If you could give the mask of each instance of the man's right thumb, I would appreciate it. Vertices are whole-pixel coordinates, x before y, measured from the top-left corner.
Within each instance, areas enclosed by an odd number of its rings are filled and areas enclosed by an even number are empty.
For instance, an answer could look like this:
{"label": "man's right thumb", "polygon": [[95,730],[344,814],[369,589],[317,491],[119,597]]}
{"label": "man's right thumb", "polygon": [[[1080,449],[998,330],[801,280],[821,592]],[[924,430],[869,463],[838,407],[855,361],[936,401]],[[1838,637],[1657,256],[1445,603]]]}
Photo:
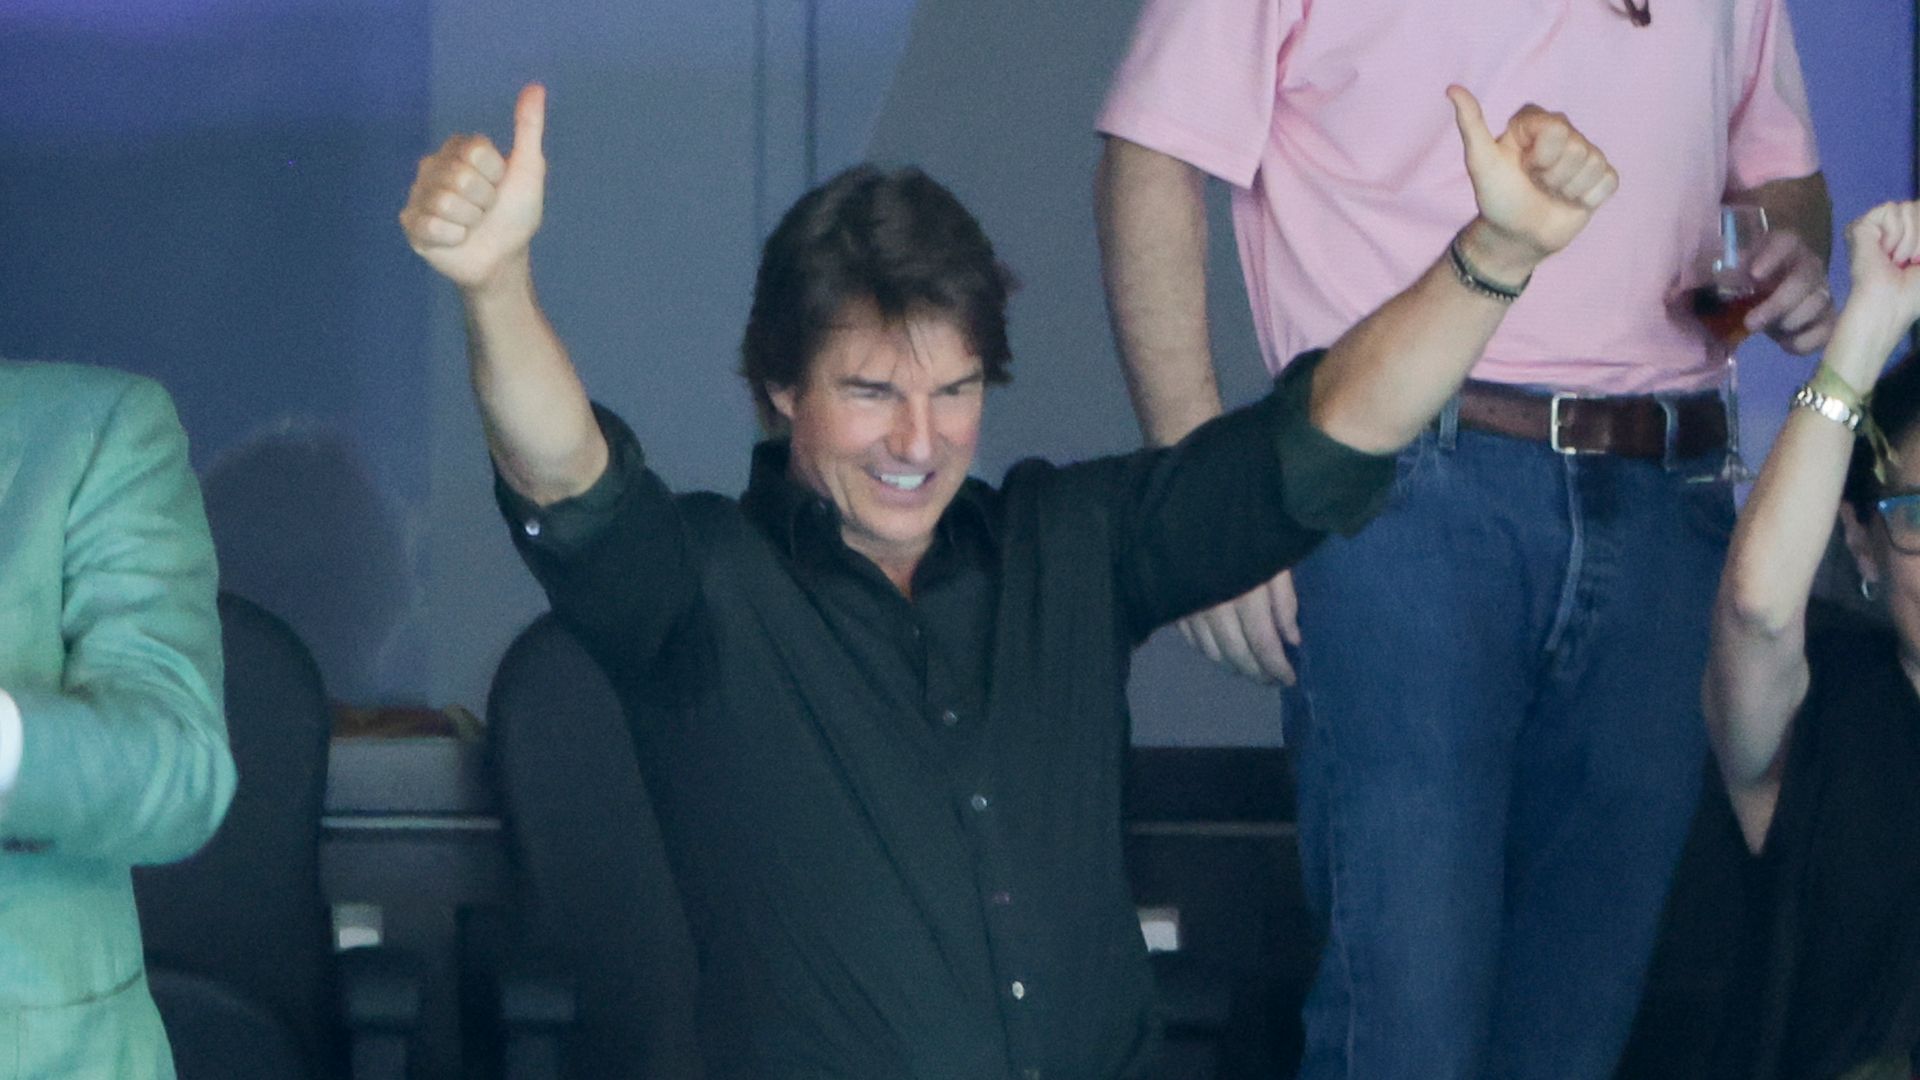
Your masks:
{"label": "man's right thumb", "polygon": [[534,161],[543,158],[542,146],[546,107],[546,91],[543,85],[537,82],[526,85],[519,94],[515,109],[515,127],[512,156],[517,159],[523,154],[529,154]]}

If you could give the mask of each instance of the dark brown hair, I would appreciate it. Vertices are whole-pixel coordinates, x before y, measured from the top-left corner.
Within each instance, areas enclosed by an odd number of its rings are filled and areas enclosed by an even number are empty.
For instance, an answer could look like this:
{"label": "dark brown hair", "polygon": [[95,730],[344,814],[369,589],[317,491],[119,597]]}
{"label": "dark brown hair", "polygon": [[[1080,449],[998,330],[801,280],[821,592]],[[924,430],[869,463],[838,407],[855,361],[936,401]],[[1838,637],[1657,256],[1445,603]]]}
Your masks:
{"label": "dark brown hair", "polygon": [[803,385],[814,354],[849,303],[868,301],[889,322],[923,311],[953,320],[983,363],[986,382],[1006,383],[1011,359],[1004,312],[1014,281],[997,259],[979,223],[950,191],[915,168],[888,170],[860,164],[805,194],[787,211],[764,245],[741,351],[741,372],[750,386],[763,429],[784,431],[784,420],[772,406],[769,390]]}

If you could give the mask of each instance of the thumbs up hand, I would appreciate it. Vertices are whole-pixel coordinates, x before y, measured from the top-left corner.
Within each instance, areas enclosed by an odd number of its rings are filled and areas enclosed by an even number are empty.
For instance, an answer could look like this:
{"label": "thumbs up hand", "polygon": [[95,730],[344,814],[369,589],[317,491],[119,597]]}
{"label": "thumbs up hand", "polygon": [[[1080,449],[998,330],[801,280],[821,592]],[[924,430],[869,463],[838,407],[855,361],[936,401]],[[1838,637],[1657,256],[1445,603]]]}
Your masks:
{"label": "thumbs up hand", "polygon": [[1502,275],[1505,283],[1518,283],[1542,260],[1565,247],[1586,225],[1595,210],[1618,188],[1618,176],[1602,152],[1577,131],[1565,116],[1527,104],[1517,111],[1497,138],[1489,129],[1476,98],[1460,86],[1447,88],[1463,144],[1467,168],[1485,229],[1470,230],[1466,237],[1477,250],[1476,266]]}
{"label": "thumbs up hand", "polygon": [[529,245],[541,222],[544,202],[545,161],[542,150],[546,100],[545,88],[536,82],[523,88],[516,103],[513,145],[505,157],[485,135],[455,135],[422,161],[399,220],[412,249],[435,269],[466,291],[482,289],[498,280],[504,271],[525,270]]}

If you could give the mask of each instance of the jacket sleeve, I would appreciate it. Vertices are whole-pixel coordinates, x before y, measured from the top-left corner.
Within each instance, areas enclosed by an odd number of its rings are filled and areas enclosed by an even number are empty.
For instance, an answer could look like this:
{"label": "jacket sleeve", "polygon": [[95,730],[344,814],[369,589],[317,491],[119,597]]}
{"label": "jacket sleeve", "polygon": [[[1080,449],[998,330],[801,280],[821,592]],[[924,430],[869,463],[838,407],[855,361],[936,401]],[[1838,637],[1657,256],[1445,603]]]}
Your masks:
{"label": "jacket sleeve", "polygon": [[222,712],[223,677],[214,551],[197,483],[189,469],[184,432],[168,398],[158,385],[142,379],[128,384],[107,413],[66,511],[60,627],[66,658],[58,687],[7,687],[19,706],[23,735],[19,777],[0,819],[0,838],[16,849],[132,864],[174,861],[195,852],[216,830],[232,797],[236,778]]}

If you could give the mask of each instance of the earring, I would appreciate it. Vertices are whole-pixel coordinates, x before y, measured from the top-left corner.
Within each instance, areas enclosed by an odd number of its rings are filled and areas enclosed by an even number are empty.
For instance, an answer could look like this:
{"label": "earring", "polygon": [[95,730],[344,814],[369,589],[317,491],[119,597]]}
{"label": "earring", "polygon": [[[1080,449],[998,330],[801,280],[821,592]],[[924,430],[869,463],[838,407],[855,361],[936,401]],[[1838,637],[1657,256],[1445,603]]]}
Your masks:
{"label": "earring", "polygon": [[1859,583],[1859,591],[1863,600],[1869,603],[1874,602],[1876,591],[1875,584],[1871,579],[1862,578]]}

